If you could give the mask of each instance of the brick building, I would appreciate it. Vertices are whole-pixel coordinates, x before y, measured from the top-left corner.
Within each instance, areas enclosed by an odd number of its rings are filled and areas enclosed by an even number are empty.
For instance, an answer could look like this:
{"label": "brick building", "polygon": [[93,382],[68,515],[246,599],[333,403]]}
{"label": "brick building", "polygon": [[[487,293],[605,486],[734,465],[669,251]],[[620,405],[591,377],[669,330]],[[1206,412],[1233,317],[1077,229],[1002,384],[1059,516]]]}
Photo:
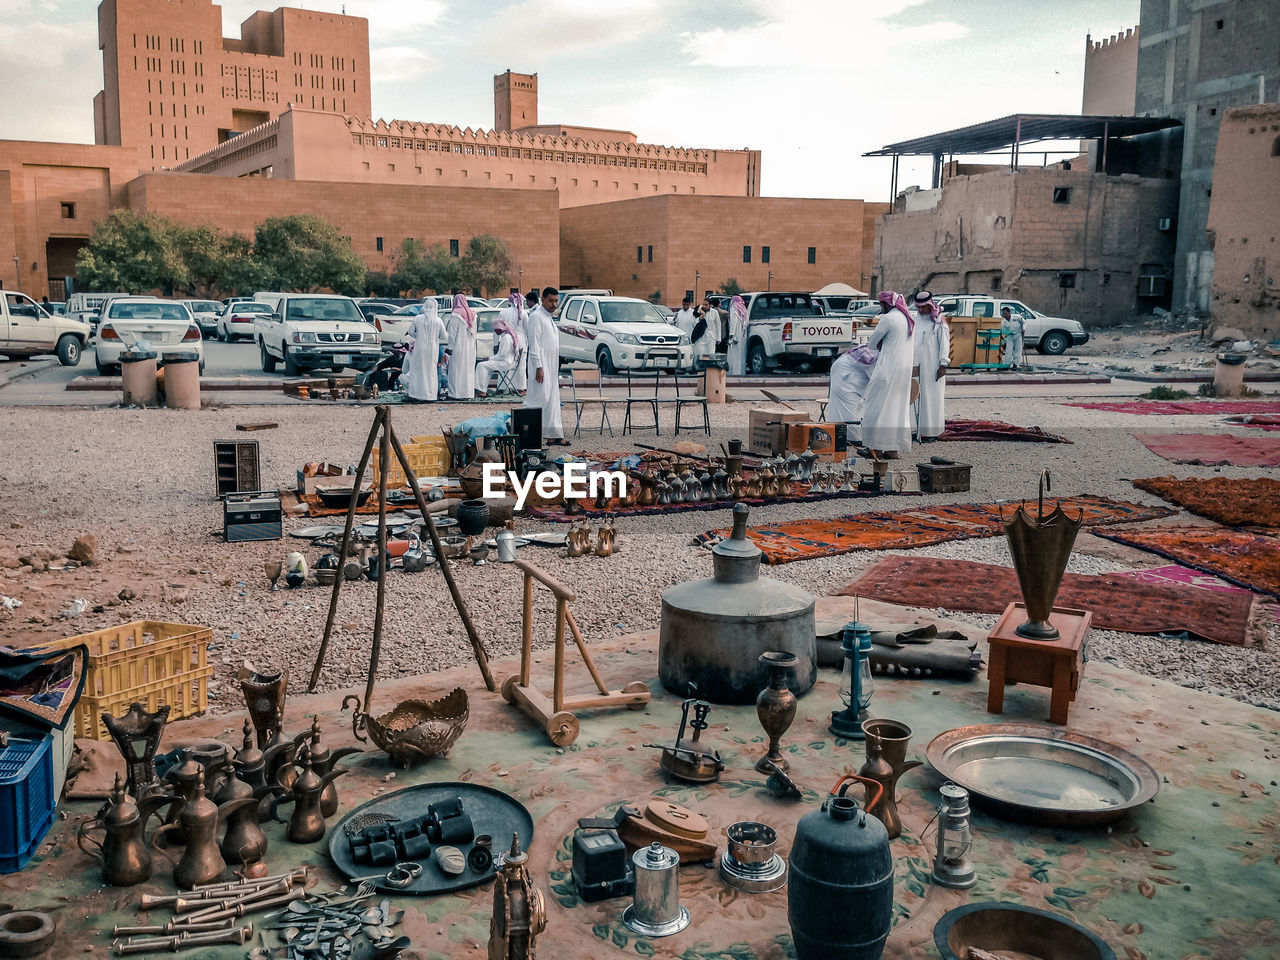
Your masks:
{"label": "brick building", "polygon": [[1113,35],[1106,39],[1096,42],[1087,34],[1085,44],[1085,69],[1081,113],[1087,115],[1132,116],[1135,112],[1138,55],[1140,31],[1135,27],[1120,35]]}
{"label": "brick building", "polygon": [[368,24],[366,19],[281,7],[272,12],[258,11],[241,24],[241,39],[222,37],[222,7],[207,0],[102,0],[98,9],[99,43],[103,56],[104,88],[94,99],[95,143],[139,147],[145,168],[169,167],[275,117],[292,104],[319,111],[366,116],[371,115]]}

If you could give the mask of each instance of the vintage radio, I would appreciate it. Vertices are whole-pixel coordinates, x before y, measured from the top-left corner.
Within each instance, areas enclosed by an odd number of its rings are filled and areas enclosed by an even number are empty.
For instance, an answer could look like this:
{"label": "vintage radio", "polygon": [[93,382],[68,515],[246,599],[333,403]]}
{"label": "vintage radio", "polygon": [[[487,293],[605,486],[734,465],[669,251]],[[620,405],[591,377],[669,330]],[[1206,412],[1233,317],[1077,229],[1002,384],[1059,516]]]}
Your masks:
{"label": "vintage radio", "polygon": [[265,540],[277,540],[282,538],[282,504],[278,494],[270,490],[227,494],[224,500],[224,535],[226,542],[239,542]]}

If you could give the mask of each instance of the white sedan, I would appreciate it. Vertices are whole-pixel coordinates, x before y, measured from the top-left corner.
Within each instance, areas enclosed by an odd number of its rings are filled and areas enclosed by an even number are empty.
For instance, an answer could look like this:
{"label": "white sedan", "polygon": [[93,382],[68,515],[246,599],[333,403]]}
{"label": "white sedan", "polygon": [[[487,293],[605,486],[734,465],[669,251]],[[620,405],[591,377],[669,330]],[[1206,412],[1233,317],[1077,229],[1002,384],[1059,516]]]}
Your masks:
{"label": "white sedan", "polygon": [[227,343],[240,339],[254,340],[254,325],[259,315],[271,313],[271,308],[266,304],[249,300],[236,300],[225,307],[218,319],[216,335],[220,341]]}
{"label": "white sedan", "polygon": [[120,372],[120,354],[137,347],[149,347],[156,352],[160,363],[170,354],[181,352],[198,354],[200,371],[204,369],[203,338],[199,327],[187,307],[181,302],[154,298],[131,297],[112,300],[103,311],[99,323],[95,348],[97,369],[100,376]]}

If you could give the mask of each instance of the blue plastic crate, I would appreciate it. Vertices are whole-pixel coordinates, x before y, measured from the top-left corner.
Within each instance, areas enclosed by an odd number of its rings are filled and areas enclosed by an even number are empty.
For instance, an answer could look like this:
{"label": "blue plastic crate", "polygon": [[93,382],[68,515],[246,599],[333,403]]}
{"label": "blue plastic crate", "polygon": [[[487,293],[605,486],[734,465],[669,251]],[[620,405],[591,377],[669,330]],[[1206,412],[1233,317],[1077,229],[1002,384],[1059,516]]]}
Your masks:
{"label": "blue plastic crate", "polygon": [[45,735],[38,737],[10,737],[8,745],[0,751],[0,873],[11,873],[22,869],[30,860],[52,823],[56,801],[53,794],[52,736]]}

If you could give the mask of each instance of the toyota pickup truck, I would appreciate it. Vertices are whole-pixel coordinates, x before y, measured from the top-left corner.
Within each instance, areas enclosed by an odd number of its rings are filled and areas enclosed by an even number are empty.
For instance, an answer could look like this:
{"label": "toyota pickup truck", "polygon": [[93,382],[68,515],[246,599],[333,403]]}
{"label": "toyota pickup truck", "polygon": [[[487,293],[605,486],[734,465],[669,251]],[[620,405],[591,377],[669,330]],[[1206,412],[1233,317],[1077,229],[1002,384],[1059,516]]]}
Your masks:
{"label": "toyota pickup truck", "polygon": [[808,363],[821,370],[828,369],[833,359],[854,342],[856,324],[849,316],[822,316],[820,307],[808,293],[774,292],[759,292],[742,294],[748,310],[748,340],[746,365],[749,373],[759,375],[774,367]]}

